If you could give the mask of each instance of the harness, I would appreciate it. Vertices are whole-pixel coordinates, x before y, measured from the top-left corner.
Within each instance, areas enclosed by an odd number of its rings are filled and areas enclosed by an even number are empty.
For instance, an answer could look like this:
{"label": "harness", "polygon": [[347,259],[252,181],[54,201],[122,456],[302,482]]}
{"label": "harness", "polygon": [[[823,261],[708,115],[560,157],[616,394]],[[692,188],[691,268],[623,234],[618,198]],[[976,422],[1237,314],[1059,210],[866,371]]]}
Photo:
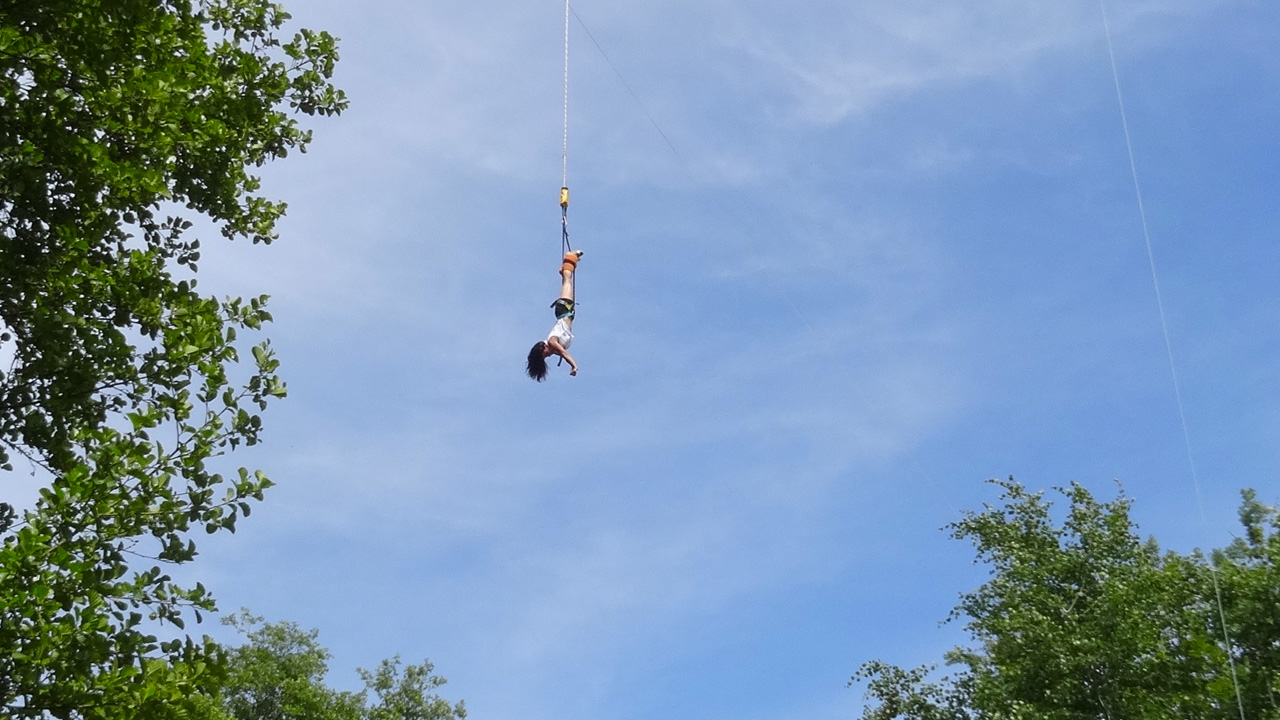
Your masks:
{"label": "harness", "polygon": [[575,315],[575,305],[574,301],[566,298],[559,298],[549,306],[554,310],[556,319],[565,319],[563,318],[573,319]]}

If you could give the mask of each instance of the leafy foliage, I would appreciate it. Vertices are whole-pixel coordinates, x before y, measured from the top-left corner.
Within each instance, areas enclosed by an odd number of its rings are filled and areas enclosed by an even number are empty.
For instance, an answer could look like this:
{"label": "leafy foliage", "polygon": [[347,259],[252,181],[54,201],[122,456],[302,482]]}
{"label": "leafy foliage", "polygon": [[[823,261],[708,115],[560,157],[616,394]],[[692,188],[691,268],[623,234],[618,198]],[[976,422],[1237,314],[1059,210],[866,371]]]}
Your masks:
{"label": "leafy foliage", "polygon": [[243,611],[225,621],[247,635],[249,643],[228,651],[228,674],[222,704],[228,715],[237,720],[355,720],[360,717],[361,702],[357,695],[330,690],[324,684],[330,653],[318,644],[316,631],[304,631],[294,623],[261,624],[262,620]]}
{"label": "leafy foliage", "polygon": [[[1077,719],[1082,718],[1238,718],[1237,701],[1215,601],[1214,576],[1203,556],[1162,552],[1154,540],[1141,541],[1129,516],[1130,501],[1123,496],[1105,504],[1075,483],[1062,491],[1071,504],[1060,525],[1052,517],[1050,503],[1011,480],[1001,483],[1004,504],[967,515],[951,527],[953,537],[973,541],[979,560],[990,566],[992,577],[975,591],[964,594],[949,620],[962,620],[975,646],[952,649],[944,659],[959,672],[931,682],[932,666],[906,670],[881,662],[866,662],[850,682],[865,682],[872,704],[863,713],[864,720],[965,720],[981,718]],[[1247,491],[1241,513],[1247,536],[1213,557],[1232,639],[1231,654],[1242,681],[1241,700],[1250,718],[1279,718],[1280,585],[1275,563],[1280,560],[1280,523],[1274,509],[1263,506]]]}
{"label": "leafy foliage", "polygon": [[271,484],[263,473],[242,468],[226,478],[210,462],[236,446],[258,443],[262,427],[258,412],[286,393],[273,352],[265,341],[252,348],[252,367],[239,373],[238,333],[270,321],[264,298],[215,300],[196,291],[199,239],[189,237],[193,217],[202,217],[227,238],[269,243],[285,205],[260,196],[250,168],[305,148],[311,137],[293,115],[339,113],[347,101],[329,82],[338,55],[331,35],[303,30],[285,42],[276,36],[288,16],[279,5],[261,0],[45,0],[0,4],[0,356],[9,361],[0,374],[0,464],[9,471],[17,454],[50,479],[33,508],[21,514],[0,505],[0,715],[22,718],[200,717],[211,711],[198,692],[217,683],[221,656],[213,644],[183,636],[161,641],[156,622],[180,628],[215,607],[206,588],[176,584],[161,566],[191,561],[197,554],[192,532],[230,530]]}
{"label": "leafy foliage", "polygon": [[[1241,700],[1246,718],[1280,719],[1280,581],[1280,512],[1259,502],[1253,490],[1245,490],[1239,516],[1245,533],[1226,548],[1212,555],[1218,575],[1227,627],[1236,657],[1237,678],[1242,688]],[[1215,613],[1209,619],[1216,638],[1222,636],[1221,616]]]}
{"label": "leafy foliage", "polygon": [[364,708],[361,720],[463,720],[466,716],[465,705],[461,702],[452,705],[446,700],[437,695],[435,691],[446,682],[444,678],[432,674],[434,666],[429,662],[401,667],[400,657],[381,661],[376,671],[360,670],[360,674],[366,685],[365,693],[361,694],[362,704],[369,694],[375,695],[377,702]]}
{"label": "leafy foliage", "polygon": [[[267,623],[243,611],[227,621],[246,634],[249,642],[228,652],[228,678],[222,694],[222,706],[229,717],[235,720],[464,720],[466,713],[463,703],[451,704],[435,693],[447,681],[431,674],[434,668],[429,662],[401,667],[399,658],[384,660],[375,671],[359,671],[366,686],[364,692],[356,693],[333,690],[324,684],[330,653],[317,643],[317,631],[304,631],[294,623]],[[368,701],[371,694],[377,700],[372,704]]]}

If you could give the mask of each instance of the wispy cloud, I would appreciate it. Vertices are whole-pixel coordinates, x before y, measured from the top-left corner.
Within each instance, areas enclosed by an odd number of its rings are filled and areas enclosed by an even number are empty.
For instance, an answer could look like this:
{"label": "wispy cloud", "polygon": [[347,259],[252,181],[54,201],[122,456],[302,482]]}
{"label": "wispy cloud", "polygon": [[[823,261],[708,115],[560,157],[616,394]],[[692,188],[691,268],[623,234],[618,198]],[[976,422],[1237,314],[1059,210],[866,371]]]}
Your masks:
{"label": "wispy cloud", "polygon": [[[994,77],[1016,78],[1061,55],[1098,45],[1103,29],[1099,4],[1077,0],[1057,0],[1039,3],[1005,2],[830,4],[821,14],[825,21],[803,33],[779,33],[773,25],[760,24],[760,13],[741,11],[720,35],[721,43],[757,61],[750,73],[762,69],[775,77],[776,92],[786,100],[778,109],[784,119],[821,126],[831,125],[923,89]],[[1164,16],[1211,10],[1188,3],[1151,4],[1114,10],[1117,31],[1123,33],[1140,17],[1146,24]]]}

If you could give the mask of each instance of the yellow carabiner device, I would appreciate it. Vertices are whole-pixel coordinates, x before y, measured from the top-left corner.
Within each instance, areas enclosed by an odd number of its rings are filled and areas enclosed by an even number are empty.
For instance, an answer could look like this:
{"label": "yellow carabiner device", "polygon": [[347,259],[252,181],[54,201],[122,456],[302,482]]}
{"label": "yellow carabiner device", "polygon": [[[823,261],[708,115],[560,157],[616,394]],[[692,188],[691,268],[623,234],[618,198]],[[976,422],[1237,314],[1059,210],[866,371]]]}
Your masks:
{"label": "yellow carabiner device", "polygon": [[569,202],[569,189],[566,187],[562,187],[560,190],[560,207],[567,209]]}

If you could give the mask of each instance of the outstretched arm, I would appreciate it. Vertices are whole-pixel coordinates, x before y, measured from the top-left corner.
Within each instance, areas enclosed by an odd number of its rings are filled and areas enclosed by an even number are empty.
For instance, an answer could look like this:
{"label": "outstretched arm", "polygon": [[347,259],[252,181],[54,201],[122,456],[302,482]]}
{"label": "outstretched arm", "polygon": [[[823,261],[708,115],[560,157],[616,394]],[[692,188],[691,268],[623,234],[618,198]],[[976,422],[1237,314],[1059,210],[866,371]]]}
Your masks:
{"label": "outstretched arm", "polygon": [[551,349],[552,353],[558,355],[568,362],[571,368],[570,375],[575,376],[578,371],[578,367],[575,361],[569,353],[563,346],[558,338],[554,337],[550,337],[547,341],[547,346]]}

